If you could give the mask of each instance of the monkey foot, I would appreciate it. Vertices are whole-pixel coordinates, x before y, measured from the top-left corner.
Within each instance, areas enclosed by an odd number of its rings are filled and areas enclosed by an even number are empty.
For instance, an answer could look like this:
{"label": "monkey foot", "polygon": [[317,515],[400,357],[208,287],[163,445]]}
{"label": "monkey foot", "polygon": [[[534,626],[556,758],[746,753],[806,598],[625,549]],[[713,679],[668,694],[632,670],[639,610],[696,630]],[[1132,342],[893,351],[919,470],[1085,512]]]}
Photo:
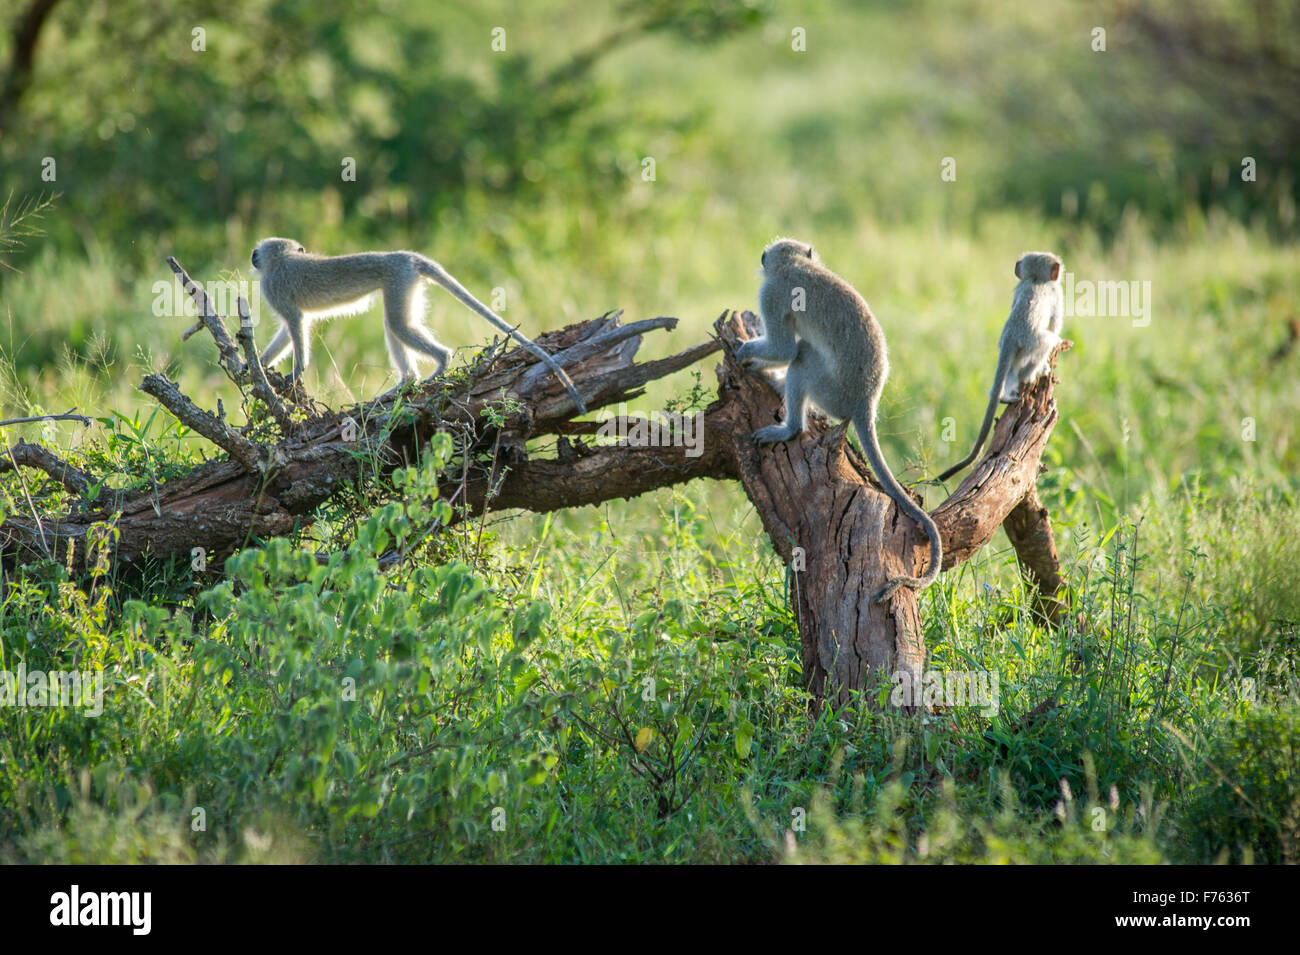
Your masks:
{"label": "monkey foot", "polygon": [[785,442],[795,437],[798,432],[792,432],[784,426],[771,426],[760,429],[752,434],[752,441],[757,445]]}

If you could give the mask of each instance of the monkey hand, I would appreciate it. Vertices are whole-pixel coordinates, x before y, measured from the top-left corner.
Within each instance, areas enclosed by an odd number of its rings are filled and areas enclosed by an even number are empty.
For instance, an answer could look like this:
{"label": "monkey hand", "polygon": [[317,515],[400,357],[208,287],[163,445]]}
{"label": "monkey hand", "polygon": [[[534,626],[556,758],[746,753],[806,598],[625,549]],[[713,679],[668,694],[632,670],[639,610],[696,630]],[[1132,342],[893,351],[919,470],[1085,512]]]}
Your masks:
{"label": "monkey hand", "polygon": [[742,343],[735,353],[735,358],[738,364],[746,370],[751,370],[754,366],[757,360],[754,354],[755,348],[755,343],[753,340]]}

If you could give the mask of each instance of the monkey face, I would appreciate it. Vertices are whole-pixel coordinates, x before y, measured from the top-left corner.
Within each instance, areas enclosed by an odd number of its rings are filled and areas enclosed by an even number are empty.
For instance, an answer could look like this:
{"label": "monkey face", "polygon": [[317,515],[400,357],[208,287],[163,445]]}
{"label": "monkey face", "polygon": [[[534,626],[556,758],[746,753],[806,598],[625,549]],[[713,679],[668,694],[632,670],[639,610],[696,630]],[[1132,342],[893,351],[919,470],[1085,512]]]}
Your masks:
{"label": "monkey face", "polygon": [[250,261],[254,269],[261,269],[273,259],[295,252],[304,254],[305,248],[296,240],[274,237],[262,240],[253,250]]}

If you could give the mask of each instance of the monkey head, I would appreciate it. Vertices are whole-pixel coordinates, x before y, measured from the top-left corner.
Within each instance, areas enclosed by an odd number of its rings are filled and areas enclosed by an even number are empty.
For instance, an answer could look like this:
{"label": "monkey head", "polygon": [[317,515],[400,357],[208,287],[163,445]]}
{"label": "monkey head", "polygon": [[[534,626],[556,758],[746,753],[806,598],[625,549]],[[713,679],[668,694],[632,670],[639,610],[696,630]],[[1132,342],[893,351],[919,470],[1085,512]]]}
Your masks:
{"label": "monkey head", "polygon": [[765,248],[761,257],[760,262],[763,269],[779,269],[784,265],[810,262],[818,262],[812,246],[796,240],[787,238],[778,238]]}
{"label": "monkey head", "polygon": [[1035,283],[1055,282],[1059,279],[1062,266],[1062,262],[1056,255],[1046,252],[1031,252],[1023,254],[1015,266],[1015,274],[1018,279],[1025,280]]}
{"label": "monkey head", "polygon": [[305,253],[305,248],[296,240],[284,238],[273,237],[262,240],[253,250],[250,261],[254,269],[260,270],[274,260],[291,253]]}

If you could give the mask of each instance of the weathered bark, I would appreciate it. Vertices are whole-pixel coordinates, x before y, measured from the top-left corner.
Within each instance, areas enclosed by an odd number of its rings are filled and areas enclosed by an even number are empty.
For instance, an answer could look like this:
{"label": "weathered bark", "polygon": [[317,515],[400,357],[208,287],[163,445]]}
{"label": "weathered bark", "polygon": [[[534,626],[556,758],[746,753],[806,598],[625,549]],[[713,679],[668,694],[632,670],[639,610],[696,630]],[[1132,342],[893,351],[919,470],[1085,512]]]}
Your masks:
{"label": "weathered bark", "polygon": [[1067,608],[1061,596],[1067,585],[1061,573],[1049,513],[1038,499],[1036,488],[1031,486],[1027,494],[1007,517],[1004,527],[1016,551],[1022,574],[1026,582],[1035,591],[1035,612],[1040,621],[1053,626],[1060,622]]}
{"label": "weathered bark", "polygon": [[[193,548],[202,546],[209,562],[219,561],[254,538],[284,535],[309,522],[318,505],[368,473],[379,482],[396,467],[417,460],[425,443],[436,431],[454,429],[465,435],[470,454],[497,447],[511,470],[491,507],[530,506],[529,497],[552,488],[554,506],[560,507],[630,496],[706,473],[722,473],[715,456],[687,457],[682,448],[596,449],[590,462],[529,461],[525,442],[554,432],[574,412],[572,402],[553,378],[526,375],[537,361],[528,351],[516,350],[484,363],[467,386],[448,392],[446,380],[429,381],[403,398],[396,428],[389,419],[397,399],[392,395],[337,412],[328,410],[295,423],[292,434],[272,446],[258,445],[222,418],[199,408],[163,375],[148,375],[141,386],[189,427],[228,451],[232,460],[207,463],[163,485],[113,500],[109,506],[56,518],[11,515],[0,528],[0,552],[12,561],[28,561],[48,556],[65,561],[70,546],[75,567],[86,559],[85,537],[92,524],[114,521],[118,534],[113,556],[120,566],[136,565],[146,557],[188,559]],[[698,345],[674,357],[642,365],[631,363],[644,332],[673,327],[677,319],[659,318],[622,327],[617,313],[537,337],[539,344],[563,356],[570,347],[582,346],[588,356],[568,368],[592,409],[638,396],[646,381],[679,370],[720,347],[716,341]],[[485,508],[490,481],[487,469],[474,468],[460,498],[472,514]],[[503,393],[519,401],[523,410],[510,416],[500,434],[480,421],[484,408],[501,404]],[[355,439],[345,440],[344,427],[350,420]],[[27,461],[32,444],[15,449]]]}
{"label": "weathered bark", "polygon": [[[7,449],[6,457],[0,458],[0,473],[24,467],[42,470],[61,484],[70,492],[77,495],[85,494],[93,483],[85,472],[71,465],[43,447],[20,439],[18,443]],[[31,420],[42,420],[38,417]]]}
{"label": "weathered bark", "polygon": [[[640,364],[633,361],[644,334],[676,325],[676,318],[657,318],[623,326],[618,312],[536,337],[562,363],[592,411],[640,396],[645,385],[724,348],[716,400],[693,421],[704,432],[694,454],[676,432],[649,446],[588,444],[600,423],[574,420],[573,400],[529,351],[487,351],[467,374],[428,381],[401,397],[386,395],[347,410],[318,409],[282,377],[261,369],[246,326],[235,343],[206,300],[200,299],[201,326],[211,331],[229,378],[261,399],[282,437],[272,444],[265,437],[272,420],[240,428],[198,407],[163,375],[149,375],[142,386],[183,422],[230,453],[154,488],[115,496],[97,509],[56,516],[11,515],[0,528],[0,555],[9,565],[42,557],[85,561],[84,539],[95,523],[113,523],[118,533],[113,556],[120,568],[138,565],[147,557],[189,559],[192,548],[202,547],[213,564],[256,538],[278,537],[310,522],[317,507],[349,484],[381,489],[395,467],[418,459],[431,436],[442,430],[457,435],[461,461],[439,486],[457,506],[455,521],[488,510],[519,508],[544,511],[629,497],[699,477],[740,480],[780,557],[791,567],[791,599],[800,628],[806,686],[818,697],[842,703],[903,673],[919,685],[926,655],[916,592],[902,588],[885,605],[869,599],[890,576],[921,573],[928,555],[925,533],[886,495],[839,428],[813,415],[808,432],[792,443],[759,448],[751,441],[752,432],[781,418],[781,398],[765,377],[744,373],[731,357],[739,343],[757,334],[761,323],[752,313],[726,313],[714,324],[719,337],[670,357]],[[1004,523],[1025,569],[1037,585],[1046,620],[1058,619],[1063,585],[1048,518],[1033,490],[1042,452],[1056,419],[1052,376],[1045,376],[999,419],[985,454],[954,493],[932,513],[943,537],[945,570],[972,556]],[[57,471],[73,490],[94,479],[31,451],[21,445],[13,462]],[[503,393],[513,399],[501,428],[484,424],[483,410],[501,406]],[[555,437],[556,457],[542,457],[527,442]],[[198,299],[198,287],[173,263]]]}
{"label": "weathered bark", "polygon": [[[770,449],[754,447],[748,435],[780,418],[781,398],[761,379],[744,373],[729,359],[719,373],[722,407],[709,413],[726,422],[720,431],[731,443],[742,483],[779,555],[790,566],[798,549],[807,569],[791,574],[791,601],[796,610],[802,640],[805,684],[818,696],[846,702],[857,689],[877,690],[905,673],[912,687],[920,686],[925,654],[916,591],[904,588],[885,604],[873,604],[869,598],[890,578],[902,574],[920,575],[928,558],[928,542],[920,526],[904,515],[878,484],[857,452],[845,440],[846,426],[831,428],[814,415],[807,434],[797,441]],[[976,553],[1033,488],[1043,448],[1057,418],[1050,376],[1045,376],[997,422],[986,453],[953,494],[932,514],[943,540],[943,566],[947,570]],[[744,332],[718,324],[723,340],[731,347],[757,332],[752,325]]]}

